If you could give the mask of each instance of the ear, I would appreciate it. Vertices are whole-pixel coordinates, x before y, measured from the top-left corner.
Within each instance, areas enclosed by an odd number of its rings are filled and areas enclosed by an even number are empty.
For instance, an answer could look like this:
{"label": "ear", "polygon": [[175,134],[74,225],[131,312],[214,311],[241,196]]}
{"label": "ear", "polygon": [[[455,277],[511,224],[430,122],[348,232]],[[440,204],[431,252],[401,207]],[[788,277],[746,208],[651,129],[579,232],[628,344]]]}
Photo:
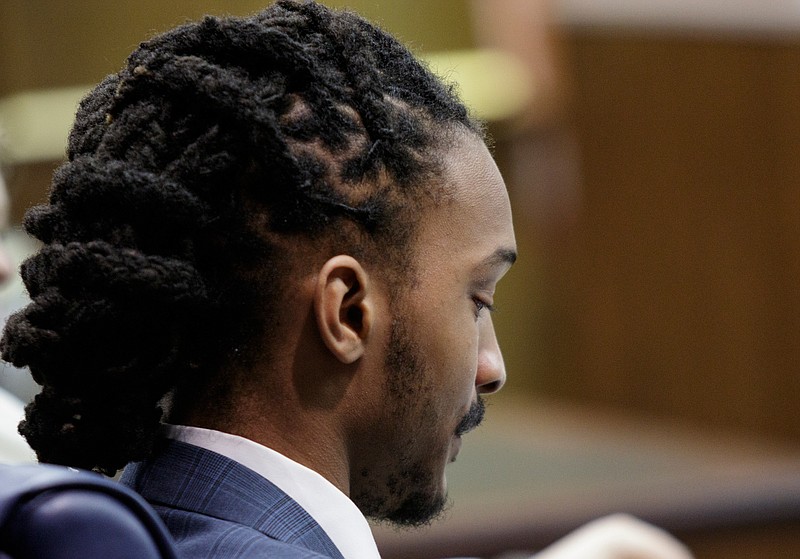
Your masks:
{"label": "ear", "polygon": [[319,272],[314,294],[314,308],[318,329],[325,345],[338,360],[346,364],[354,363],[363,355],[366,341],[373,326],[374,311],[368,275],[359,262],[351,256],[337,255],[326,262]]}

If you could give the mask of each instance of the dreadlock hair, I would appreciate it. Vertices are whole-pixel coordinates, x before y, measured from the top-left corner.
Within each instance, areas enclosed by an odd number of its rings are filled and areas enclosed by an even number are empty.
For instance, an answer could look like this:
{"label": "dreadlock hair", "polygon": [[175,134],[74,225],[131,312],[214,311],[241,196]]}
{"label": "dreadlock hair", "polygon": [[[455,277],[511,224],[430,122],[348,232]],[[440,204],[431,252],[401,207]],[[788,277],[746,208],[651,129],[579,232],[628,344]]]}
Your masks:
{"label": "dreadlock hair", "polygon": [[354,14],[331,11],[314,3],[283,0],[250,18],[208,18],[176,28],[139,45],[120,72],[106,78],[81,102],[68,143],[68,161],[55,172],[49,202],[28,211],[23,225],[45,246],[22,265],[21,272],[32,302],[8,320],[0,345],[3,359],[28,368],[43,390],[27,408],[20,430],[41,460],[111,473],[152,452],[163,411],[162,399],[178,385],[203,382],[207,373],[234,358],[265,326],[263,302],[275,294],[267,288],[278,280],[292,249],[280,239],[331,237],[353,249],[398,255],[413,229],[414,212],[437,170],[435,153],[447,140],[446,130],[463,129],[481,133],[449,86],[443,85],[396,40]]}

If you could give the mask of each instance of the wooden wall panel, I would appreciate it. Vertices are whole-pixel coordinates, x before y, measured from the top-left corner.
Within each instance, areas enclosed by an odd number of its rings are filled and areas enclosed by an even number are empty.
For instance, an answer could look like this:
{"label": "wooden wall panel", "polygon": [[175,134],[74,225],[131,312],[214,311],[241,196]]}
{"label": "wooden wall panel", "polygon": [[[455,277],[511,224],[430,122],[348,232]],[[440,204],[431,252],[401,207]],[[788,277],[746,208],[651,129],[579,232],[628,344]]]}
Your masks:
{"label": "wooden wall panel", "polygon": [[800,283],[800,43],[760,42],[573,30],[566,36],[573,81],[573,121],[580,152],[581,190],[576,221],[546,232],[540,240],[545,296],[550,302],[547,313],[539,318],[553,334],[546,348],[545,366],[539,370],[538,389],[553,394],[701,423],[725,425],[757,433],[800,437]]}

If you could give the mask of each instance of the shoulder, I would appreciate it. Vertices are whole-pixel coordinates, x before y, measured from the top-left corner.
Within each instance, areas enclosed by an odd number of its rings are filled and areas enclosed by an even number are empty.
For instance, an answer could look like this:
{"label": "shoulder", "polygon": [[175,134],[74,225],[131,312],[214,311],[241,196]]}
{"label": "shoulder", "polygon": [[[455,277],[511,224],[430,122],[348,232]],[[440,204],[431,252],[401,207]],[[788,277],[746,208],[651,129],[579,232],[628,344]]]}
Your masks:
{"label": "shoulder", "polygon": [[194,512],[174,509],[156,505],[156,510],[167,526],[175,540],[181,557],[196,559],[222,559],[246,557],[250,558],[291,559],[323,559],[327,557],[314,552],[307,548],[276,540],[250,527],[234,522]]}

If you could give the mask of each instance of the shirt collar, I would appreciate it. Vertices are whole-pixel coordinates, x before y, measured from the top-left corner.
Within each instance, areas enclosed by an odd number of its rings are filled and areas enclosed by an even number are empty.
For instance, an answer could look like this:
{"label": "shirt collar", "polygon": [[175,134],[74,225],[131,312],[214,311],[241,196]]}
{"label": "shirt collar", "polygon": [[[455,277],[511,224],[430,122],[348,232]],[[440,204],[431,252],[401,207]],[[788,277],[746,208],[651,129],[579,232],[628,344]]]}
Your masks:
{"label": "shirt collar", "polygon": [[348,497],[320,474],[267,447],[242,437],[218,431],[190,426],[164,425],[164,431],[168,438],[188,443],[223,455],[254,471],[270,481],[295,501],[319,524],[346,559],[380,559],[374,538],[365,517]]}

